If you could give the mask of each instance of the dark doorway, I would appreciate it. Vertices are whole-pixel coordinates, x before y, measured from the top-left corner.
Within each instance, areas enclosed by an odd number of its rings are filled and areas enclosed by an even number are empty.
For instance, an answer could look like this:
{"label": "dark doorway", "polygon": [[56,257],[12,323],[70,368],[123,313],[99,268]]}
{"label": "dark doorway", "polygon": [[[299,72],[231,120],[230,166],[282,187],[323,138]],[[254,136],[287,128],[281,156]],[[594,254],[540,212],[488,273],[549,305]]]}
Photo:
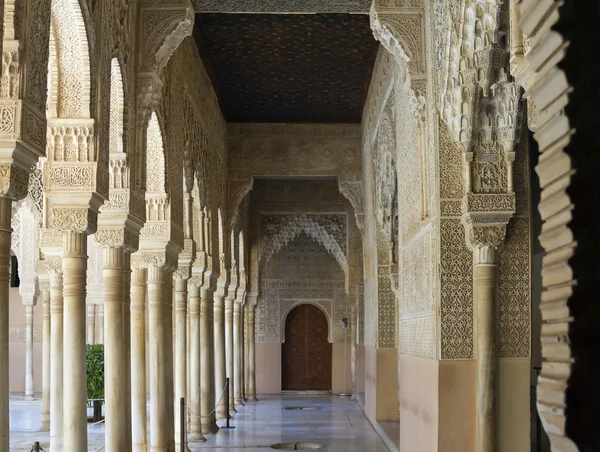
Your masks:
{"label": "dark doorway", "polygon": [[332,384],[332,345],[328,341],[328,324],[326,316],[318,307],[308,304],[303,304],[293,309],[287,316],[285,326],[285,341],[282,347],[282,390],[331,390]]}

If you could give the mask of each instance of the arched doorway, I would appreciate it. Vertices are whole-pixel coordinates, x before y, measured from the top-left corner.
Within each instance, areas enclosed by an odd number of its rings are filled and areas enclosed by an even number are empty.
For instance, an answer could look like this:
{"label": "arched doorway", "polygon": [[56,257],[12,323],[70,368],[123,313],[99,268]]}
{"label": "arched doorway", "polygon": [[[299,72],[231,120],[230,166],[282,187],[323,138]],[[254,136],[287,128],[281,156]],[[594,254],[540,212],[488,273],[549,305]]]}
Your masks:
{"label": "arched doorway", "polygon": [[282,347],[282,390],[332,390],[332,344],[328,342],[328,321],[324,313],[316,306],[309,304],[302,304],[290,311],[285,322],[285,341]]}

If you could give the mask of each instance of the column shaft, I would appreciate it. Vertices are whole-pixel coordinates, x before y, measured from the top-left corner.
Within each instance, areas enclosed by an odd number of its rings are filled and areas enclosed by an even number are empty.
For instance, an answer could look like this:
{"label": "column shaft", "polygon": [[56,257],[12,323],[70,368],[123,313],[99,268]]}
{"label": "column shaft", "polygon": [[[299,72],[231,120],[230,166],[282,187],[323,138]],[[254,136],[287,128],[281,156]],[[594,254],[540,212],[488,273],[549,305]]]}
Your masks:
{"label": "column shaft", "polygon": [[165,333],[166,322],[164,322],[164,272],[162,268],[151,265],[148,269],[148,284],[149,334],[149,361],[150,383],[150,431],[149,450],[153,452],[166,452],[168,431],[167,425],[167,415],[166,376],[169,371],[165,358]]}
{"label": "column shaft", "polygon": [[33,327],[34,315],[33,310],[34,306],[29,304],[25,306],[26,310],[26,356],[25,363],[26,361],[25,380],[25,396],[26,400],[33,400],[34,392],[33,358]]}
{"label": "column shaft", "polygon": [[[166,376],[166,395],[167,417],[167,446],[169,451],[175,451],[175,438],[174,421],[175,417],[174,390],[174,355],[173,324],[173,295],[172,272],[165,272],[164,281],[164,310],[165,332],[165,363],[167,371]],[[178,404],[177,409],[180,409]]]}
{"label": "column shaft", "polygon": [[105,443],[107,452],[116,452],[125,451],[127,442],[125,411],[125,378],[124,368],[125,342],[123,334],[123,249],[114,247],[106,247],[104,251],[104,265],[103,269],[104,291],[104,313],[105,331],[111,332],[105,337],[105,408],[106,418]]}
{"label": "column shaft", "polygon": [[477,452],[492,452],[496,450],[496,410],[495,405],[496,383],[495,379],[497,363],[496,348],[496,317],[497,265],[475,265],[474,278],[474,293],[476,308],[477,348],[478,381],[477,390]]}
{"label": "column shaft", "polygon": [[249,306],[245,304],[243,311],[243,326],[244,324],[243,341],[244,348],[243,355],[244,389],[243,393],[245,401],[248,401],[249,374],[248,363],[249,346],[248,337],[248,314]]}
{"label": "column shaft", "polygon": [[215,396],[218,403],[216,415],[219,420],[225,419],[225,396],[222,397],[225,384],[226,372],[225,347],[225,324],[224,317],[225,299],[220,286],[219,293],[214,294],[214,360],[215,382]]}
{"label": "column shaft", "polygon": [[86,344],[95,344],[95,315],[96,305],[91,303],[87,305],[87,316],[86,339]]}
{"label": "column shaft", "polygon": [[[179,444],[180,432],[181,415],[179,407],[179,401],[181,397],[186,397],[187,381],[187,361],[186,363],[187,335],[186,329],[187,325],[187,280],[182,278],[175,278],[175,304],[176,326],[176,335],[175,340],[176,344],[175,371],[175,396],[176,406],[174,407],[175,413],[175,440]],[[189,400],[185,401],[189,404]]]}
{"label": "column shaft", "polygon": [[57,271],[53,271],[50,277],[50,294],[51,336],[50,353],[51,357],[50,366],[50,448],[52,452],[63,451],[63,286],[62,273]]}
{"label": "column shaft", "polygon": [[196,416],[201,413],[201,387],[200,383],[201,369],[200,342],[201,344],[200,321],[200,288],[191,284],[190,289],[190,316],[189,320],[190,324],[189,336],[190,340],[190,396],[188,405],[190,410],[197,415],[190,416],[190,422],[188,439],[191,441],[206,441],[202,434],[202,425],[200,419]]}
{"label": "column shaft", "polygon": [[11,235],[11,213],[12,203],[11,199],[4,197],[0,197],[0,450],[9,450],[9,355],[9,301],[10,271],[11,258],[10,257]]}
{"label": "column shaft", "polygon": [[42,291],[43,309],[43,355],[42,388],[42,430],[49,430],[50,424],[50,396],[51,362],[51,320],[49,294],[49,290],[47,289]]}
{"label": "column shaft", "polygon": [[248,401],[257,401],[256,395],[255,374],[255,305],[250,305],[247,312],[248,316],[248,387]]}
{"label": "column shaft", "polygon": [[98,323],[98,330],[96,339],[96,343],[99,344],[104,344],[104,306],[102,305],[97,305]]}
{"label": "column shaft", "polygon": [[215,383],[213,337],[214,332],[212,292],[207,288],[203,288],[200,306],[200,332],[201,336],[200,347],[201,365],[200,369],[201,375],[201,398],[202,432],[212,434],[218,431],[215,414],[213,410],[215,407]]}
{"label": "column shaft", "polygon": [[87,449],[86,359],[86,312],[85,308],[86,296],[87,240],[86,233],[67,231],[63,233],[63,249],[64,253],[62,262],[63,274],[64,328],[63,357],[64,361],[63,382],[64,388],[68,388],[63,394],[64,414],[63,421],[64,447],[66,451],[83,451]]}
{"label": "column shaft", "polygon": [[124,351],[123,360],[123,365],[125,392],[124,403],[125,407],[126,437],[126,447],[125,452],[132,451],[132,426],[131,381],[131,300],[130,296],[131,278],[131,254],[125,252],[123,258],[123,328]]}
{"label": "column shaft", "polygon": [[242,386],[243,374],[241,364],[242,366],[242,353],[243,353],[241,315],[241,304],[238,302],[234,302],[233,311],[233,352],[234,368],[233,372],[234,378],[234,403],[239,406],[243,406],[243,397]]}
{"label": "column shaft", "polygon": [[233,325],[233,306],[234,302],[232,298],[228,297],[225,300],[225,341],[226,363],[226,377],[228,377],[230,382],[229,389],[229,407],[230,413],[236,413],[234,399],[234,389],[235,385],[234,372],[234,345],[233,340],[234,336]]}
{"label": "column shaft", "polygon": [[147,451],[147,415],[146,392],[146,324],[145,313],[146,291],[146,268],[135,268],[133,272],[131,291],[131,375],[132,425],[132,450],[143,452]]}

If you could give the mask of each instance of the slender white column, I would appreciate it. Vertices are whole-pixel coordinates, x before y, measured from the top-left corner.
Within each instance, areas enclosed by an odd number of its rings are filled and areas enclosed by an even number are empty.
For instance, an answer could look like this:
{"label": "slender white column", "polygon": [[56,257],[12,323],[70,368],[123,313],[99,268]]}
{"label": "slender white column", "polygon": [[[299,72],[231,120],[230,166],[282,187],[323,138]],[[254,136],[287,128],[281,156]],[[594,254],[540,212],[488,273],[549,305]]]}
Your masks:
{"label": "slender white column", "polygon": [[132,449],[137,452],[147,452],[147,415],[146,392],[146,344],[145,331],[146,327],[145,312],[146,286],[146,276],[147,272],[145,268],[135,268],[132,275],[131,292],[131,387],[132,413]]}
{"label": "slender white column", "polygon": [[166,452],[168,431],[167,425],[167,417],[166,376],[169,371],[165,358],[165,333],[166,322],[164,322],[164,272],[162,268],[151,265],[148,269],[148,284],[149,334],[149,361],[150,383],[150,431],[149,450],[153,452]]}
{"label": "slender white column", "polygon": [[[186,393],[185,397],[186,403],[188,407],[190,406],[191,394],[191,327],[191,319],[190,306],[189,301],[187,305],[186,322],[186,388]],[[190,432],[191,418],[190,414],[188,412],[186,419],[187,431]],[[190,289],[188,287],[188,298],[190,293]]]}
{"label": "slender white column", "polygon": [[50,426],[50,397],[51,361],[51,324],[49,284],[46,280],[45,284],[46,288],[41,289],[41,293],[43,306],[43,360],[42,393],[42,430],[48,431]]}
{"label": "slender white column", "polygon": [[164,310],[165,332],[165,363],[167,371],[166,378],[166,387],[167,425],[167,446],[169,451],[175,451],[175,443],[174,414],[175,410],[174,399],[174,357],[173,324],[173,294],[172,271],[165,271],[164,275]]}
{"label": "slender white column", "polygon": [[249,380],[248,357],[249,348],[248,337],[248,306],[246,303],[243,310],[243,326],[244,324],[243,341],[244,348],[243,355],[244,389],[243,393],[245,401],[248,401],[248,384]]}
{"label": "slender white column", "polygon": [[197,415],[195,416],[190,416],[189,434],[187,438],[191,441],[205,441],[202,431],[202,425],[200,420],[197,416],[201,412],[201,400],[200,393],[201,389],[200,382],[201,365],[200,358],[200,344],[201,340],[200,325],[200,289],[197,285],[190,284],[189,289],[190,305],[190,328],[189,332],[190,344],[190,395],[188,405],[191,411]]}
{"label": "slender white column", "polygon": [[97,344],[104,344],[104,306],[102,305],[97,305],[98,323],[98,329],[96,341]]}
{"label": "slender white column", "polygon": [[241,303],[234,301],[233,310],[233,351],[234,369],[233,373],[234,377],[234,396],[233,398],[235,405],[242,406],[244,405],[243,400],[242,384],[243,378],[242,363],[243,345],[242,340],[243,336],[242,332],[241,315]]}
{"label": "slender white column", "polygon": [[59,452],[63,450],[63,285],[62,272],[54,271],[50,275],[50,295],[51,335],[50,390],[50,450],[53,452]]}
{"label": "slender white column", "polygon": [[26,352],[25,361],[26,365],[25,376],[25,400],[33,400],[34,392],[33,357],[33,327],[34,315],[33,311],[34,305],[31,303],[25,306],[26,312]]}
{"label": "slender white column", "polygon": [[85,341],[86,313],[85,309],[86,295],[87,241],[87,235],[81,232],[67,231],[63,233],[63,258],[62,262],[63,272],[64,324],[64,339],[63,346],[64,360],[63,383],[64,387],[69,389],[63,392],[64,414],[63,421],[64,447],[66,451],[83,451],[87,449],[86,363],[86,345]]}
{"label": "slender white column", "polygon": [[225,343],[226,365],[226,375],[229,379],[230,384],[229,389],[229,410],[231,414],[236,412],[234,400],[234,389],[235,385],[234,372],[234,346],[233,341],[234,337],[233,324],[233,308],[234,300],[229,295],[225,300]]}
{"label": "slender white column", "polygon": [[219,287],[217,291],[214,295],[214,361],[215,383],[215,396],[218,403],[216,413],[219,420],[225,419],[225,399],[222,395],[225,384],[226,372],[225,347],[225,321],[224,317],[225,301],[224,291],[219,282]]}
{"label": "slender white column", "polygon": [[257,401],[256,395],[255,374],[255,305],[250,304],[247,311],[248,319],[248,394],[248,401],[255,402]]}
{"label": "slender white column", "polygon": [[103,278],[104,282],[104,314],[105,330],[111,333],[105,337],[105,358],[104,362],[105,376],[105,411],[106,415],[105,446],[107,452],[116,452],[125,451],[127,437],[126,433],[125,404],[124,364],[125,344],[123,333],[123,249],[115,247],[107,247],[103,250],[104,256]]}
{"label": "slender white column", "polygon": [[214,338],[213,307],[212,290],[206,282],[201,291],[200,318],[200,329],[201,339],[200,343],[201,365],[201,399],[202,431],[206,434],[215,434],[218,430],[215,414],[213,410],[215,407],[215,388],[214,355],[214,347],[213,349]]}
{"label": "slender white column", "polygon": [[478,373],[477,396],[477,426],[476,435],[478,452],[494,452],[496,448],[496,382],[497,360],[496,309],[497,283],[497,253],[495,249],[483,247],[474,251],[474,298],[476,311],[477,341],[477,359]]}
{"label": "slender white column", "polygon": [[175,339],[176,345],[176,353],[175,362],[176,366],[175,373],[175,433],[175,441],[179,444],[180,435],[181,415],[179,407],[179,399],[186,396],[187,383],[186,379],[187,375],[186,349],[187,341],[187,334],[186,330],[187,324],[187,279],[178,277],[174,279],[175,281],[175,303],[176,325],[176,335]]}
{"label": "slender white column", "polygon": [[8,343],[9,341],[9,298],[10,266],[11,262],[10,257],[11,233],[11,211],[12,203],[11,199],[2,196],[0,199],[0,450],[9,450],[9,351]]}
{"label": "slender white column", "polygon": [[124,400],[125,409],[126,435],[126,447],[123,452],[128,452],[132,450],[132,421],[131,388],[131,300],[130,296],[131,278],[131,253],[125,252],[123,258],[123,286],[122,290],[123,296],[123,334],[124,346],[123,365],[125,393]]}
{"label": "slender white column", "polygon": [[87,316],[86,339],[86,344],[95,344],[95,318],[96,304],[88,303],[86,307],[87,311]]}

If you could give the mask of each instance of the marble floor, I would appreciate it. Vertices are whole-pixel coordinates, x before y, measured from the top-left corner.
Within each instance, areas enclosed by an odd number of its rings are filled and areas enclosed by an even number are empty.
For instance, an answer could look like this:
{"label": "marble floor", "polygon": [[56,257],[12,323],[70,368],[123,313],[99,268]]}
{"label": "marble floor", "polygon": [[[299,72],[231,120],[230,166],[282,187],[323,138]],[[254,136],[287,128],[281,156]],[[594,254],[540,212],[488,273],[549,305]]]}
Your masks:
{"label": "marble floor", "polygon": [[[230,430],[222,430],[216,435],[207,435],[207,441],[203,443],[189,443],[189,449],[193,452],[223,451],[228,450],[261,451],[270,450],[272,444],[291,442],[304,442],[320,444],[324,446],[321,450],[336,452],[388,452],[388,449],[367,420],[357,402],[346,398],[328,395],[314,395],[306,396],[296,394],[279,396],[261,396],[258,403],[248,403],[244,407],[240,407],[229,423],[237,428]],[[39,441],[42,447],[48,451],[49,436],[48,432],[40,432],[41,418],[41,404],[39,400],[29,401],[13,398],[10,407],[11,437],[11,451],[30,451],[34,442]],[[88,426],[89,451],[103,451],[104,425]],[[317,407],[317,410],[285,410],[292,406]]]}

